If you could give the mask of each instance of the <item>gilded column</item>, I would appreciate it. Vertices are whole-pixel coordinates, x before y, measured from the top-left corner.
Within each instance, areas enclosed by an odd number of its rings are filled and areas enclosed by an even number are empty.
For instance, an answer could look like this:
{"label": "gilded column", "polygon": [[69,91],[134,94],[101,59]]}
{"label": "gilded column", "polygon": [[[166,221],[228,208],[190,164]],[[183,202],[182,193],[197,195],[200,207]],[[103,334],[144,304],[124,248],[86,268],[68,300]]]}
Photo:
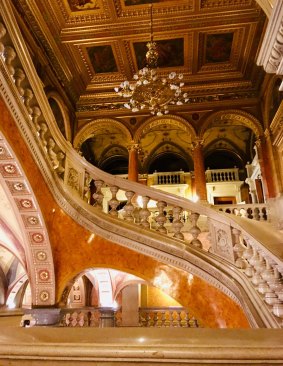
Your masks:
{"label": "gilded column", "polygon": [[128,170],[128,180],[138,182],[138,157],[139,145],[135,143],[132,143],[132,144],[128,146],[129,155]]}
{"label": "gilded column", "polygon": [[269,152],[266,140],[263,136],[257,140],[256,143],[257,150],[258,154],[258,159],[260,166],[262,178],[262,182],[263,188],[265,194],[265,198],[267,199],[276,197],[276,193],[274,181],[276,180],[276,178],[273,173],[271,158],[269,154]]}
{"label": "gilded column", "polygon": [[207,201],[206,179],[205,174],[204,158],[203,153],[203,140],[195,140],[193,143],[193,153],[194,169],[195,183],[195,187],[196,193],[200,200],[203,201]]}

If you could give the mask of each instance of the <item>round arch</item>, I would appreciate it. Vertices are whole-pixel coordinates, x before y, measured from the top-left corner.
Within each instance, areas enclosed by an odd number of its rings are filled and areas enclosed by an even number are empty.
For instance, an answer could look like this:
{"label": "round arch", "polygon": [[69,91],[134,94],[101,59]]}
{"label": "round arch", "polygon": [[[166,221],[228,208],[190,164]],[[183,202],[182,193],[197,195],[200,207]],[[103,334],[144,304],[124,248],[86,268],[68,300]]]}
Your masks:
{"label": "round arch", "polygon": [[[227,148],[219,147],[215,146],[214,140],[207,145],[206,144],[206,148],[204,152],[204,157],[205,165],[207,165],[207,158],[215,153],[215,152],[220,151],[225,152],[229,154],[231,154],[231,156],[235,156],[237,161],[241,162],[242,168],[244,168],[245,163],[246,159],[246,155],[245,157],[238,148],[237,145],[230,141],[227,141],[230,145],[231,149]],[[212,169],[217,169],[210,164],[209,167]],[[226,141],[226,139],[224,138],[220,141]]]}
{"label": "round arch", "polygon": [[[151,152],[150,156],[145,160],[143,165],[143,169],[145,173],[149,171],[149,168],[151,164],[157,157],[156,152],[164,145],[171,145],[175,147],[179,150],[179,154],[178,151],[175,151],[169,152],[176,155],[178,155],[185,161],[189,160],[188,159],[188,154],[184,149],[180,147],[175,143],[171,141],[171,142],[166,141],[157,145]],[[193,163],[191,160],[192,169],[189,170],[193,170]],[[168,152],[163,152],[163,154],[170,153]],[[188,166],[191,166],[189,165],[191,164],[187,163]]]}
{"label": "round arch", "polygon": [[[203,279],[180,269],[175,268],[169,265],[158,262],[154,259],[138,254],[133,261],[129,260],[129,255],[125,256],[124,249],[121,257],[117,248],[115,249],[116,260],[108,256],[101,254],[104,258],[97,258],[91,261],[91,265],[87,264],[85,268],[110,268],[131,274],[145,281],[150,285],[155,287],[163,291],[185,307],[188,307],[191,311],[192,315],[199,319],[204,326],[213,327],[225,326],[230,327],[249,327],[247,319],[243,311],[239,305],[226,294]],[[70,288],[72,286],[73,280],[77,275],[73,274],[66,283],[60,301],[61,305],[65,304],[67,300]],[[231,310],[235,316],[231,320]],[[109,248],[112,254],[114,251]],[[117,259],[122,259],[118,263]]]}
{"label": "round arch", "polygon": [[[47,95],[48,100],[51,99],[52,99],[57,103],[58,107],[59,108],[62,115],[65,129],[66,135],[66,139],[71,142],[72,136],[70,120],[69,116],[68,109],[65,104],[60,95],[58,95],[58,93],[54,91],[48,91],[46,97]],[[52,111],[54,115],[54,112],[51,106],[50,106],[52,110]]]}
{"label": "round arch", "polygon": [[108,118],[106,119],[98,119],[94,120],[86,125],[80,129],[74,138],[73,147],[77,150],[79,150],[81,145],[85,141],[89,138],[94,136],[97,131],[104,129],[110,128],[110,129],[114,127],[122,131],[126,138],[126,143],[129,144],[132,140],[133,139],[131,134],[129,130],[120,122],[113,119]]}
{"label": "round arch", "polygon": [[145,134],[151,130],[153,128],[161,124],[167,124],[173,126],[174,126],[187,133],[191,135],[194,140],[197,137],[196,132],[193,126],[185,119],[181,117],[172,115],[167,115],[165,116],[159,117],[157,116],[151,117],[144,122],[137,130],[134,135],[134,141],[138,143],[140,140],[143,134]]}
{"label": "round arch", "polygon": [[263,130],[262,126],[258,120],[258,119],[249,113],[239,110],[227,110],[225,111],[219,111],[211,114],[205,121],[201,129],[199,134],[201,139],[202,139],[205,133],[210,127],[213,122],[218,121],[223,121],[228,120],[237,122],[238,125],[242,125],[251,129],[254,133],[257,139],[263,134]]}
{"label": "round arch", "polygon": [[263,117],[265,126],[268,126],[272,121],[276,112],[278,109],[281,103],[283,96],[283,91],[278,90],[282,82],[282,78],[277,75],[274,75],[269,82],[269,84],[265,91],[267,91],[265,96],[263,112]]}
{"label": "round arch", "polygon": [[23,244],[26,260],[26,266],[32,293],[32,304],[38,306],[50,306],[55,304],[55,273],[52,252],[47,229],[39,206],[35,195],[21,166],[12,149],[6,140],[4,135],[0,134],[0,169],[2,173],[0,176],[0,182],[12,207],[21,231],[23,240]]}

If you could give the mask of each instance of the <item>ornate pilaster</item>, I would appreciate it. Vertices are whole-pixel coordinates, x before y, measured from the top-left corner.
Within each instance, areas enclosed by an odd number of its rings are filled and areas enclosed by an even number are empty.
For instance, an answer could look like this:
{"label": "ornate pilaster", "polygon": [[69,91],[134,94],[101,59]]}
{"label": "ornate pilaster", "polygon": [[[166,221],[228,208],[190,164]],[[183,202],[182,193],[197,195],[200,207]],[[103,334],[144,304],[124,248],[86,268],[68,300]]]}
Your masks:
{"label": "ornate pilaster", "polygon": [[204,164],[203,149],[203,140],[198,139],[193,142],[193,155],[194,167],[195,183],[195,187],[196,193],[200,200],[202,201],[206,201],[207,199],[206,183],[205,170]]}
{"label": "ornate pilaster", "polygon": [[138,182],[138,158],[139,148],[140,150],[139,144],[132,142],[128,147],[129,154],[128,173],[128,180],[136,182]]}
{"label": "ornate pilaster", "polygon": [[266,199],[273,198],[276,196],[275,188],[274,183],[275,178],[273,175],[271,160],[268,149],[266,139],[263,135],[255,142],[256,144],[258,156],[258,160],[260,165],[262,181],[264,191]]}

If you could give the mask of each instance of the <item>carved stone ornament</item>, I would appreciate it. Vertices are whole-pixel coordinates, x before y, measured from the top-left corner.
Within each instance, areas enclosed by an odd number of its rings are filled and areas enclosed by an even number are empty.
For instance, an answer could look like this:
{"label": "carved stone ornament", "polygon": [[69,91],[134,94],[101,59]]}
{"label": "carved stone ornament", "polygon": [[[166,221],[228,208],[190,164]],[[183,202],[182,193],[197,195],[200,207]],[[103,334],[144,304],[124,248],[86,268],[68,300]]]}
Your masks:
{"label": "carved stone ornament", "polygon": [[77,171],[73,168],[70,168],[68,174],[68,176],[67,185],[76,190],[79,190],[79,175]]}

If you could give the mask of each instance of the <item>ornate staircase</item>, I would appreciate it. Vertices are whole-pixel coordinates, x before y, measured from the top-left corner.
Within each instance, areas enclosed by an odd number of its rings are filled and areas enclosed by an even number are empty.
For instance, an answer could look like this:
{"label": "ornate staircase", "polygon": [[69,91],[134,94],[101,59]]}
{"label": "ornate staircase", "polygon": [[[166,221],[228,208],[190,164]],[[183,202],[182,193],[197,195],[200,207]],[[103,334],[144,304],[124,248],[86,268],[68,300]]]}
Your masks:
{"label": "ornate staircase", "polygon": [[[184,270],[203,279],[228,295],[243,309],[252,327],[282,328],[283,306],[283,291],[282,278],[283,268],[282,235],[273,228],[270,223],[262,223],[219,212],[211,206],[192,202],[182,198],[107,174],[91,165],[75,151],[60,133],[28,51],[10,7],[9,1],[0,3],[2,17],[0,25],[0,65],[2,76],[0,86],[1,93],[23,137],[26,141],[55,199],[62,209],[81,225],[100,236],[136,252],[145,254],[160,261]],[[149,204],[155,204],[158,214],[153,216],[149,208]],[[165,216],[168,208],[174,213],[172,222]],[[90,182],[94,182],[95,192],[90,192]],[[189,224],[184,227],[183,216],[187,216]],[[95,204],[89,205],[89,194],[93,199]],[[117,210],[121,202],[125,203],[122,210]],[[142,207],[137,206],[138,196],[142,203]],[[107,198],[106,192],[111,192],[111,198]],[[5,135],[0,138],[5,142]],[[8,179],[4,182],[9,185]]]}

